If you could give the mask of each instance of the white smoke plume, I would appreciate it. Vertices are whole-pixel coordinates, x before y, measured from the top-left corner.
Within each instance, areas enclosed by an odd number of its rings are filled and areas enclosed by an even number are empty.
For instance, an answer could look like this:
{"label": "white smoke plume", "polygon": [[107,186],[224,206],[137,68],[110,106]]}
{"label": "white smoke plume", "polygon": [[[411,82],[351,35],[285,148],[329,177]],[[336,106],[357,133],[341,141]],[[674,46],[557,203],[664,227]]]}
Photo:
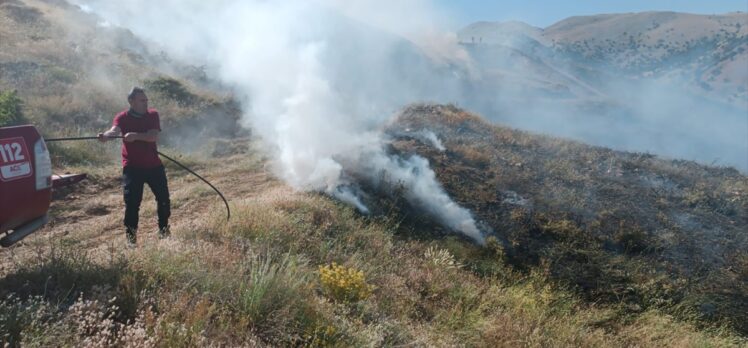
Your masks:
{"label": "white smoke plume", "polygon": [[418,136],[425,140],[433,146],[433,147],[442,152],[446,150],[445,146],[443,144],[439,138],[431,131],[423,130],[419,132],[418,131]]}
{"label": "white smoke plume", "polygon": [[454,203],[441,187],[425,159],[417,156],[405,159],[385,154],[383,138],[377,130],[385,120],[405,104],[432,98],[454,94],[452,86],[441,84],[436,93],[422,77],[433,75],[418,71],[429,64],[420,64],[419,48],[403,38],[428,38],[420,48],[441,47],[428,55],[446,62],[463,59],[466,55],[450,39],[440,40],[437,29],[429,25],[438,22],[439,14],[427,1],[301,1],[222,0],[213,2],[165,0],[156,4],[143,0],[116,2],[91,0],[77,2],[112,24],[130,29],[138,36],[163,47],[181,59],[207,65],[223,81],[234,86],[247,100],[247,114],[244,121],[262,137],[275,158],[274,169],[281,178],[297,189],[325,192],[353,205],[365,213],[369,210],[348,187],[344,173],[349,170],[373,181],[382,173],[405,188],[404,195],[411,204],[432,214],[445,225],[483,244],[484,239],[469,211]]}

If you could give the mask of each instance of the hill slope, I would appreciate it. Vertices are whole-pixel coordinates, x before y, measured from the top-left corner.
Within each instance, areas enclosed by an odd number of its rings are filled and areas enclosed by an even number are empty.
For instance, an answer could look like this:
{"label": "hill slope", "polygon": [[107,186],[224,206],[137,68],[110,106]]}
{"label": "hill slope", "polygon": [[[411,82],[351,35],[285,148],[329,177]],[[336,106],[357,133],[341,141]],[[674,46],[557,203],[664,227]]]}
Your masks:
{"label": "hill slope", "polygon": [[[649,174],[665,175],[684,163],[670,163],[487,126],[478,119],[448,106],[418,106],[407,110],[389,131],[403,130],[393,144],[393,151],[414,151],[430,158],[447,191],[494,229],[495,238],[482,248],[435,225],[432,219],[398,205],[396,197],[380,192],[380,206],[390,207],[387,215],[368,217],[357,214],[353,209],[318,194],[295,192],[266,173],[261,154],[241,139],[200,154],[180,158],[224,191],[232,204],[233,218],[227,224],[220,201],[200,182],[175,167],[168,167],[174,207],[173,238],[161,241],[146,226],[156,218],[151,194],[145,196],[140,247],[131,251],[123,247],[118,168],[93,166],[67,168],[92,174],[87,183],[56,194],[50,225],[15,247],[0,251],[2,261],[0,326],[7,340],[33,345],[83,344],[200,346],[210,343],[237,346],[316,345],[351,346],[363,345],[484,346],[625,346],[700,345],[739,346],[746,341],[719,322],[741,331],[746,278],[746,257],[730,240],[724,250],[733,261],[728,269],[716,264],[684,275],[665,234],[638,226],[626,214],[647,219],[649,212],[636,210],[635,203],[620,197],[615,204],[620,209],[594,216],[598,225],[568,211],[569,205],[555,200],[577,199],[561,192],[578,190],[587,184],[565,182],[576,166],[565,160],[545,162],[544,144],[567,145],[554,148],[582,150],[615,159],[610,175],[606,163],[594,168],[610,176],[610,194],[621,194],[614,185],[640,174],[628,165],[643,161],[663,170],[647,168]],[[701,209],[745,204],[745,178],[727,171],[722,186],[729,189],[728,201],[706,194],[689,203],[672,202],[674,211],[702,216]],[[428,129],[438,134],[447,150],[440,152],[416,136],[420,121],[428,119]],[[505,137],[499,148],[522,152],[522,157],[509,156],[510,151],[493,158],[483,142],[496,135]],[[713,212],[719,226],[729,232],[745,225],[743,212],[732,215],[736,227],[719,225],[723,216]],[[688,238],[686,226],[673,228],[670,238]],[[587,209],[613,202],[603,199],[576,206]],[[690,180],[706,185],[710,182],[684,174],[673,181]],[[541,173],[534,171],[540,162],[552,166]],[[485,165],[494,160],[508,161],[500,166]],[[346,268],[332,273],[331,262]],[[719,236],[704,236],[705,243]]]}
{"label": "hill slope", "polygon": [[[494,237],[481,247],[435,224],[432,218],[403,204],[397,189],[382,190],[363,180],[358,183],[381,213],[367,216],[322,194],[296,192],[267,172],[268,159],[258,144],[244,132],[229,132],[241,111],[224,89],[167,57],[132,50],[139,42],[122,30],[108,27],[60,1],[1,1],[0,90],[17,89],[23,114],[47,135],[87,135],[109,125],[110,116],[124,107],[120,95],[133,83],[146,83],[153,103],[163,114],[170,134],[161,148],[208,178],[228,196],[234,217],[226,223],[222,204],[204,184],[174,166],[167,165],[173,205],[172,239],[158,240],[155,235],[155,210],[151,193],[145,193],[139,247],[124,249],[118,144],[76,143],[51,147],[56,172],[88,172],[87,182],[55,193],[49,225],[12,248],[0,250],[0,343],[29,346],[421,346],[732,346],[744,346],[747,260],[744,252],[748,185],[744,176],[731,169],[708,167],[684,161],[664,161],[645,154],[624,153],[490,125],[479,117],[448,105],[418,105],[405,109],[386,128],[391,154],[426,156],[444,187],[462,205],[469,208]],[[97,66],[115,66],[115,73],[103,79],[95,73]]]}
{"label": "hill slope", "polygon": [[220,87],[208,78],[201,68],[175,62],[162,52],[153,52],[149,46],[127,30],[111,26],[97,18],[64,1],[11,1],[0,2],[0,91],[16,91],[25,104],[25,119],[38,127],[45,136],[89,131],[94,132],[110,127],[113,114],[127,107],[126,94],[133,85],[145,86],[152,92],[151,99],[161,112],[161,122],[165,129],[164,140],[173,144],[179,143],[180,139],[202,133],[206,135],[226,134],[230,136],[235,131],[239,115],[236,102],[227,90]]}
{"label": "hill slope", "polygon": [[[508,262],[522,268],[539,267],[554,278],[577,287],[591,299],[653,304],[663,301],[689,306],[714,308],[708,315],[731,320],[744,331],[748,310],[748,284],[746,276],[748,215],[748,178],[732,169],[711,168],[684,161],[666,161],[647,154],[617,152],[553,138],[541,137],[514,130],[491,127],[479,118],[449,106],[417,106],[406,109],[388,131],[395,136],[394,148],[396,152],[421,155],[428,158],[448,193],[490,227],[501,242]],[[445,149],[441,151],[417,134],[434,134]],[[662,289],[670,289],[663,299]]]}
{"label": "hill slope", "polygon": [[698,15],[670,12],[645,12],[637,13],[571,17],[543,29],[516,22],[502,23],[480,22],[460,30],[460,41],[473,44],[478,40],[487,45],[503,45],[525,50],[529,47],[541,54],[539,58],[553,54],[555,60],[569,59],[571,64],[586,66],[592,69],[612,69],[629,77],[668,77],[680,76],[700,92],[748,108],[747,99],[748,71],[744,63],[748,61],[748,13],[731,13],[723,15]]}
{"label": "hill slope", "polygon": [[502,23],[480,22],[459,31],[459,39],[473,60],[477,78],[470,83],[475,87],[460,104],[479,111],[490,119],[515,127],[562,136],[621,150],[649,152],[676,158],[684,158],[733,166],[743,171],[748,170],[748,138],[746,134],[748,105],[748,14],[742,13],[709,16],[667,12],[596,15],[570,18],[543,29],[516,22]]}

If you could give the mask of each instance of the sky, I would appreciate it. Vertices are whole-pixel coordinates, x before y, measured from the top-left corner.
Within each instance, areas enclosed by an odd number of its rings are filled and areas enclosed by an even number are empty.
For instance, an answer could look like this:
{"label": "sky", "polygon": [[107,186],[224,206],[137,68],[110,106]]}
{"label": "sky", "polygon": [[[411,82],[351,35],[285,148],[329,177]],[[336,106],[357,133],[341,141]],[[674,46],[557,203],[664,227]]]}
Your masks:
{"label": "sky", "polygon": [[716,14],[739,11],[748,12],[748,0],[591,0],[576,0],[572,1],[552,0],[446,0],[434,0],[457,17],[455,25],[460,28],[476,21],[496,21],[519,20],[538,27],[544,28],[558,21],[571,16],[607,13],[616,13],[654,11],[671,11],[701,14]]}

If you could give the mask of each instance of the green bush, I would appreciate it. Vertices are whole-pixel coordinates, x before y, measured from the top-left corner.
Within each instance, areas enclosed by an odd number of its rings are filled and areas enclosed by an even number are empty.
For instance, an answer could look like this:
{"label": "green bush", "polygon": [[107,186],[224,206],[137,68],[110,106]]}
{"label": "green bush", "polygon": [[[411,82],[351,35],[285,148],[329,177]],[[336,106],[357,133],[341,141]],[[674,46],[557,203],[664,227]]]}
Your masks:
{"label": "green bush", "polygon": [[0,91],[0,127],[19,125],[26,122],[22,112],[23,101],[18,96],[16,91]]}

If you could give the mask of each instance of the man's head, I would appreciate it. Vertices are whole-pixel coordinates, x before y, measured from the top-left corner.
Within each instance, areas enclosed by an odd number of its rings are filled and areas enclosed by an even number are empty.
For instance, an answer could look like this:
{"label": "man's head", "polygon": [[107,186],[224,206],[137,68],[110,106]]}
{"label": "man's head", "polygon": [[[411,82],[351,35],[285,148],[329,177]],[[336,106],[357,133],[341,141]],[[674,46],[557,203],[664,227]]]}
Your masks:
{"label": "man's head", "polygon": [[148,107],[148,99],[143,88],[139,87],[133,87],[131,91],[128,94],[128,101],[130,106],[132,110],[139,114],[146,114]]}

